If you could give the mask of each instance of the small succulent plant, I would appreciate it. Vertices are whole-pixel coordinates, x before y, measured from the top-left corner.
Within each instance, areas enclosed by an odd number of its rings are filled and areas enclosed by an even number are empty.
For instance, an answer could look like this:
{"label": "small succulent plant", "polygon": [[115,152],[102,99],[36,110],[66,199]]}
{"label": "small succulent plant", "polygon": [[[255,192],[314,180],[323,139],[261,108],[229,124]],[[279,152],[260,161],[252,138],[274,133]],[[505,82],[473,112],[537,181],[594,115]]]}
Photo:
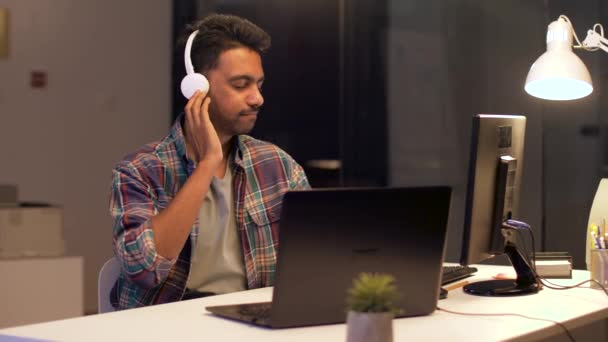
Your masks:
{"label": "small succulent plant", "polygon": [[370,273],[361,273],[353,282],[353,287],[348,290],[347,304],[349,310],[359,312],[366,312],[379,313],[390,312],[397,315],[401,310],[395,306],[395,302],[399,297],[399,293],[393,276],[388,274]]}

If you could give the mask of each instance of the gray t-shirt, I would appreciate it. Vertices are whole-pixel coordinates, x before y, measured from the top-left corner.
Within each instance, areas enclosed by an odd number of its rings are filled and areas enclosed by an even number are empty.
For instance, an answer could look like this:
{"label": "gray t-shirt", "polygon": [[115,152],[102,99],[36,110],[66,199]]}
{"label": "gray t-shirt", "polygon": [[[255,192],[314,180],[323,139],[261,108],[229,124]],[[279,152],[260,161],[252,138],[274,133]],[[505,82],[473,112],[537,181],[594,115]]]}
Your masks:
{"label": "gray t-shirt", "polygon": [[208,192],[199,213],[199,236],[192,253],[190,274],[187,283],[188,289],[204,292],[211,292],[220,294],[246,290],[246,275],[240,237],[237,227],[234,207],[232,178],[232,171],[229,163],[224,179],[213,178]]}

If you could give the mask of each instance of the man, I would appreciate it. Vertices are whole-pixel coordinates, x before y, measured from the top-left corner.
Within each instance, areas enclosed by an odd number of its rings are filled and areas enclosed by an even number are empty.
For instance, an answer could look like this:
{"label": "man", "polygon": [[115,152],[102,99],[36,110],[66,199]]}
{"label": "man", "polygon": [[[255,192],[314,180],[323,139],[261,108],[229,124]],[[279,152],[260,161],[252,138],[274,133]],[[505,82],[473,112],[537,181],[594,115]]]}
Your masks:
{"label": "man", "polygon": [[302,168],[288,155],[276,146],[245,135],[252,130],[264,100],[261,93],[264,76],[260,55],[270,47],[270,38],[267,33],[247,20],[230,15],[212,15],[193,25],[187,34],[199,30],[193,42],[191,56],[195,71],[206,76],[210,85],[208,94],[197,91],[190,99],[168,135],[161,141],[149,144],[127,157],[114,168],[110,207],[113,218],[113,245],[116,256],[122,266],[122,272],[111,293],[111,302],[118,310],[273,285],[278,243],[278,226],[283,193],[291,189],[307,189],[309,185]]}

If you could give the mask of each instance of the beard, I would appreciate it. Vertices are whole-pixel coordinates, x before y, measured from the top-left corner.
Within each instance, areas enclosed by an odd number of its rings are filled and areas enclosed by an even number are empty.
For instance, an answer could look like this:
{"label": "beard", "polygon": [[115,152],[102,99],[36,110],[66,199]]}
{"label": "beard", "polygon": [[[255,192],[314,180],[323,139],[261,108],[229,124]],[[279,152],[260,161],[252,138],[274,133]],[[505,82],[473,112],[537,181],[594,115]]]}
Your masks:
{"label": "beard", "polygon": [[217,133],[227,136],[232,136],[246,134],[250,133],[254,127],[257,120],[257,116],[259,112],[259,108],[251,108],[242,110],[236,113],[224,113],[220,111],[209,108],[210,114],[209,112],[210,118]]}

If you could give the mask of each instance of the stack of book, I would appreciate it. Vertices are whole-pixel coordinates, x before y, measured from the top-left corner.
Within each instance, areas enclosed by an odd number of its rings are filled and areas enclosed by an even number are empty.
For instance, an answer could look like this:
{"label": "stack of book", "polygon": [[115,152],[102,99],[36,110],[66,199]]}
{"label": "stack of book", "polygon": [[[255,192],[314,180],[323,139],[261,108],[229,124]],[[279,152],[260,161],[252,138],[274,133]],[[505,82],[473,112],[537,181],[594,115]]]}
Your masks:
{"label": "stack of book", "polygon": [[537,274],[541,277],[548,278],[572,278],[572,256],[565,252],[537,252],[535,255],[535,262]]}

